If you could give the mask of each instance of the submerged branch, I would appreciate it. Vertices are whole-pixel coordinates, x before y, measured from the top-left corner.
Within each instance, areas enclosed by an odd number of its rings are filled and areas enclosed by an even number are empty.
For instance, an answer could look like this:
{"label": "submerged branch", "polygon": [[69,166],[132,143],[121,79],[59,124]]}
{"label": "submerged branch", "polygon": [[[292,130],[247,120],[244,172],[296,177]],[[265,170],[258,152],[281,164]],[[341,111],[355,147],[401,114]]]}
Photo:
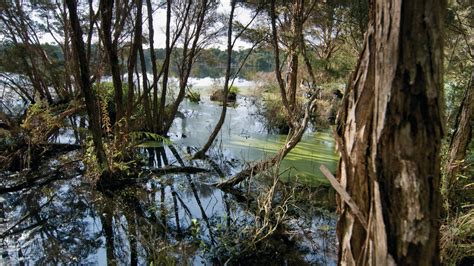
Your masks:
{"label": "submerged branch", "polygon": [[[68,165],[82,161],[80,160],[73,160],[75,161],[70,161],[63,164],[56,169],[52,172],[44,173],[46,174],[36,177],[27,177],[27,181],[19,184],[6,187],[0,187],[0,194],[8,193],[13,192],[20,191],[24,189],[44,186],[55,181],[69,178],[60,174],[60,170],[67,165]],[[42,178],[47,177],[48,175],[49,179],[42,180]],[[74,177],[72,174],[70,178]]]}
{"label": "submerged branch", "polygon": [[154,174],[160,175],[165,174],[184,173],[192,174],[197,173],[205,172],[209,172],[209,170],[207,169],[197,167],[189,166],[176,167],[172,166],[167,166],[169,167],[149,169],[149,171]]}

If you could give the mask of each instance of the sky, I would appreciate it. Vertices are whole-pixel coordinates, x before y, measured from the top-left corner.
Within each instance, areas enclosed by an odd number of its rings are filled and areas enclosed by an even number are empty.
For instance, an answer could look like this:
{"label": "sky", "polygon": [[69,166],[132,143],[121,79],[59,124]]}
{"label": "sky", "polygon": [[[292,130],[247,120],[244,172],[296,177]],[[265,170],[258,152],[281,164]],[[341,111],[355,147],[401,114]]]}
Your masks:
{"label": "sky", "polygon": [[[165,48],[165,39],[163,36],[165,35],[166,17],[166,9],[161,9],[156,11],[153,17],[154,21],[155,35],[155,48]],[[251,13],[250,11],[240,7],[237,7],[235,11],[235,19],[243,23],[248,23],[251,19]],[[217,11],[221,13],[228,14],[230,13],[230,0],[221,0]],[[226,37],[222,37],[218,41],[211,45],[211,47],[220,49],[225,50],[227,46],[226,41]],[[252,46],[249,43],[237,40],[235,47],[236,50],[244,49]]]}
{"label": "sky", "polygon": [[[163,9],[156,10],[153,17],[154,21],[155,36],[154,38],[155,48],[165,48],[165,41],[164,34],[165,36],[166,16],[166,11],[163,7]],[[235,13],[234,19],[239,21],[243,23],[248,23],[251,18],[251,12],[243,8],[237,6]],[[230,14],[230,0],[221,0],[217,11],[224,14]],[[209,47],[218,48],[224,51],[227,46],[226,41],[226,37],[222,37],[215,42]],[[238,50],[248,48],[252,46],[248,43],[238,40],[235,45],[234,49]],[[46,34],[41,36],[41,42],[46,43],[50,43],[55,44],[54,38],[52,38],[50,34]],[[143,27],[144,33],[147,33],[147,23],[144,23]],[[146,8],[144,5],[143,10],[144,14],[146,14]],[[61,36],[56,36],[57,39],[61,39]]]}

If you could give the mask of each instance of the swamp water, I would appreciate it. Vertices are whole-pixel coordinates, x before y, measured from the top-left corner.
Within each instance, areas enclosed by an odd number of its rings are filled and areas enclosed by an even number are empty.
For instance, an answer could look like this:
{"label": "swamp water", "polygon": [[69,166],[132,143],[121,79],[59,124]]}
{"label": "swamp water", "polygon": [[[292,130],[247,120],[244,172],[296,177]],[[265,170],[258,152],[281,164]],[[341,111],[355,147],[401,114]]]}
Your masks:
{"label": "swamp water", "polygon": [[[61,167],[61,171],[54,171],[66,161],[77,160],[75,152],[49,159],[38,171],[41,176],[36,186],[9,193],[0,194],[0,265],[34,265],[57,264],[104,265],[108,264],[127,265],[210,265],[215,264],[302,265],[306,264],[333,265],[336,259],[334,196],[331,190],[319,185],[326,183],[319,171],[320,164],[325,164],[331,171],[335,169],[337,159],[331,134],[323,132],[307,133],[301,142],[280,166],[281,179],[286,182],[285,190],[295,192],[290,201],[283,227],[276,235],[251,246],[252,238],[265,223],[264,218],[256,216],[258,189],[268,189],[270,181],[251,181],[243,186],[252,188],[253,192],[239,194],[222,191],[208,184],[219,181],[222,175],[230,176],[252,161],[267,158],[280,147],[285,140],[284,136],[269,135],[255,115],[251,96],[239,96],[236,106],[228,109],[226,122],[210,154],[210,160],[202,161],[187,160],[186,151],[203,145],[216,122],[222,107],[205,100],[197,105],[186,100],[181,107],[182,116],[174,121],[171,137],[174,146],[163,146],[158,143],[145,143],[143,153],[150,158],[150,168],[165,164],[180,166],[184,165],[219,170],[195,174],[174,174],[156,175],[145,171],[143,183],[113,194],[95,191],[83,179],[81,165],[72,163]],[[28,177],[10,173],[1,173],[1,187],[11,187],[24,181]],[[69,129],[57,139],[67,143],[74,137]],[[283,192],[275,197],[284,198]],[[274,213],[269,219],[277,219]],[[54,180],[48,183],[40,180]],[[289,178],[296,176],[297,180]]]}

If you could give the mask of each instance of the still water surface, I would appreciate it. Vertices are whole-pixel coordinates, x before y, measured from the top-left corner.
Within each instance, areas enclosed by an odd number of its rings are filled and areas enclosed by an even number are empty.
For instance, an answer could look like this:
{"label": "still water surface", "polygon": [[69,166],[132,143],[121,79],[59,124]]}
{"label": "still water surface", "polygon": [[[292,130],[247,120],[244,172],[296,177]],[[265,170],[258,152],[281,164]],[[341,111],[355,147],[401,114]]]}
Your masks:
{"label": "still water surface", "polygon": [[[328,265],[335,264],[335,217],[332,204],[333,195],[328,189],[314,187],[325,183],[318,169],[322,162],[334,171],[337,159],[331,134],[327,131],[306,134],[302,141],[281,165],[282,179],[290,181],[296,175],[299,182],[313,187],[300,186],[294,202],[296,206],[286,222],[286,233],[271,242],[271,253],[242,253],[247,230],[258,222],[252,212],[256,203],[207,185],[219,179],[222,173],[181,174],[145,175],[146,181],[139,185],[114,194],[104,194],[93,189],[84,181],[81,164],[72,164],[57,171],[61,161],[78,159],[73,151],[63,158],[51,158],[38,171],[41,180],[55,179],[47,184],[0,195],[0,265],[80,264],[85,265],[128,264],[149,265],[163,264],[170,265],[201,265],[222,264],[231,257],[230,263],[259,264],[284,264],[289,265],[312,264]],[[171,140],[175,146],[155,147],[149,142],[143,152],[151,158],[150,167],[154,167],[158,164],[159,153],[164,154],[169,164],[201,167],[211,169],[217,164],[226,177],[235,173],[247,163],[268,157],[280,147],[285,140],[285,136],[269,135],[260,120],[254,115],[255,110],[250,95],[239,96],[236,106],[228,109],[227,120],[211,153],[211,161],[189,161],[185,155],[189,147],[202,147],[217,120],[222,107],[205,99],[199,104],[184,102],[181,109],[182,116],[176,120],[173,126]],[[1,174],[2,188],[26,181],[27,175],[6,172]],[[74,135],[68,130],[56,140],[69,143]]]}

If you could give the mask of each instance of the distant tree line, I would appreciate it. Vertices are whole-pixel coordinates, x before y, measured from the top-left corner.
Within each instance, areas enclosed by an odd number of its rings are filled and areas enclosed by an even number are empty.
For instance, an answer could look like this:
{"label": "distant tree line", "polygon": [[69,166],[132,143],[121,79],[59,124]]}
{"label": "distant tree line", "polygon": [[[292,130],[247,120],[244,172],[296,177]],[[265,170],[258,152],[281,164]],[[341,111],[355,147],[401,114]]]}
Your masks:
{"label": "distant tree line", "polygon": [[[191,77],[202,78],[209,77],[214,78],[218,78],[223,76],[226,66],[226,61],[227,51],[216,48],[208,48],[201,51],[191,72]],[[252,50],[239,74],[240,77],[251,78],[253,73],[258,72],[272,72],[274,68],[273,50],[263,47]],[[7,44],[0,44],[0,71],[5,72],[25,74],[26,68],[20,61],[15,60],[27,48],[21,45]],[[59,71],[64,65],[64,55],[61,49],[58,45],[42,44],[41,47],[47,54],[48,58],[53,62],[52,67]],[[250,48],[233,51],[231,68],[234,70],[238,68],[239,64],[249,52]],[[176,48],[172,53],[170,67],[170,75],[177,77],[179,74],[178,63],[175,59],[183,52],[183,48]],[[144,49],[145,64],[147,70],[152,70],[152,62],[149,49]],[[155,50],[157,63],[163,62],[166,56],[164,48],[159,48]],[[121,58],[122,63],[126,63],[126,58]],[[97,49],[97,46],[93,45],[91,49]],[[96,57],[93,61],[98,61]],[[110,76],[110,70],[107,71]]]}

